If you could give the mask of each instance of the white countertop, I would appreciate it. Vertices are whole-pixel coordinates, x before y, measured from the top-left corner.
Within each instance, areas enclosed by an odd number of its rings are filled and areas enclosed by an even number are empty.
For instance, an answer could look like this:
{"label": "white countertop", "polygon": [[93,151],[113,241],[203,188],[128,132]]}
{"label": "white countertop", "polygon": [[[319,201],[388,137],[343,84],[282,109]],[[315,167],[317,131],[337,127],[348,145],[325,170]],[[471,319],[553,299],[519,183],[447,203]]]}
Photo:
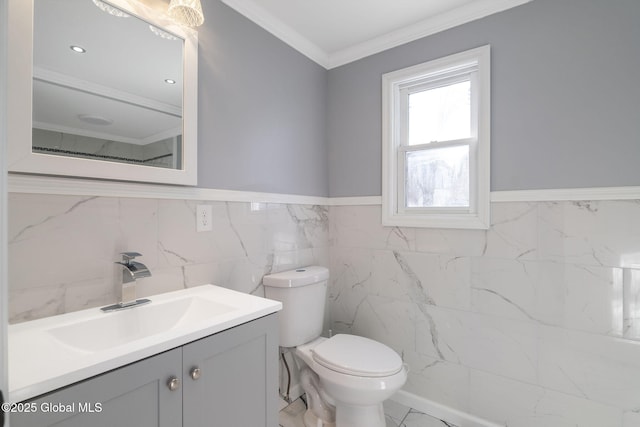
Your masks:
{"label": "white countertop", "polygon": [[[9,402],[19,402],[117,368],[281,310],[282,303],[212,285],[205,285],[150,297],[152,302],[146,305],[119,311],[106,313],[96,308],[31,321],[9,326],[8,348],[9,358]],[[110,328],[111,319],[118,325],[126,325],[126,342],[120,343],[117,328]],[[161,312],[172,306],[182,306],[186,313],[178,317]],[[208,305],[224,307],[221,313],[208,314]],[[162,315],[163,319],[154,318],[145,324],[145,313],[155,316]],[[78,346],[64,342],[66,338],[80,342]],[[184,301],[200,301],[197,308]],[[87,340],[83,339],[82,333],[91,333]],[[146,328],[153,328],[152,332],[145,333]],[[91,325],[83,331],[82,326]]]}

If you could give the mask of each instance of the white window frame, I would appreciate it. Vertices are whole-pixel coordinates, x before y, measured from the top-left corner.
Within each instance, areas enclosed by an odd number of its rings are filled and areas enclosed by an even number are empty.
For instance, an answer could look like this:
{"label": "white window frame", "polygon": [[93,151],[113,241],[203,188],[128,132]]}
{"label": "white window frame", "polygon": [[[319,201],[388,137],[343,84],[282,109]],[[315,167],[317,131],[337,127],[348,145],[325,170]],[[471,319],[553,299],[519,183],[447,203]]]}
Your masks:
{"label": "white window frame", "polygon": [[[490,224],[490,45],[480,47],[382,75],[382,132],[382,224],[389,226],[476,229],[488,229]],[[440,207],[420,208],[406,207],[404,193],[406,152],[453,146],[469,145],[469,207]],[[406,144],[408,129],[407,105],[409,94],[428,88],[450,84],[456,81],[471,80],[471,138],[410,146]]]}

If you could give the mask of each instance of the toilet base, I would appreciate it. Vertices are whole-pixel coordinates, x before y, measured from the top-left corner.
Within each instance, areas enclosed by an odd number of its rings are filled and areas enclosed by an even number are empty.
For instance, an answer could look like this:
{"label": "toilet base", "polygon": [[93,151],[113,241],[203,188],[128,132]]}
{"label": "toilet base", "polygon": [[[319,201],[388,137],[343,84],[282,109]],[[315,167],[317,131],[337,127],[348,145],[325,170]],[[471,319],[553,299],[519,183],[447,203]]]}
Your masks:
{"label": "toilet base", "polygon": [[324,421],[314,415],[311,409],[306,409],[303,419],[305,427],[336,427],[336,423]]}
{"label": "toilet base", "polygon": [[386,423],[383,406],[381,403],[376,405],[364,406],[349,405],[342,403],[337,403],[336,410],[336,427],[386,427]]}
{"label": "toilet base", "polygon": [[382,404],[370,406],[358,406],[342,405],[336,408],[336,423],[324,421],[314,415],[311,409],[306,410],[303,418],[305,427],[386,427],[386,422]]}

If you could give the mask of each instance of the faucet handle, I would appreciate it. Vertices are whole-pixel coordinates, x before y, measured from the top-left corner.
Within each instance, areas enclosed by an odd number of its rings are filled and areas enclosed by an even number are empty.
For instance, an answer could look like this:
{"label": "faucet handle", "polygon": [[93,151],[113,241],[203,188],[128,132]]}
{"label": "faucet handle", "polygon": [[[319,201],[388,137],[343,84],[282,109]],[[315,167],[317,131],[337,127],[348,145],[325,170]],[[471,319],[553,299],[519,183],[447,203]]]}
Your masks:
{"label": "faucet handle", "polygon": [[122,260],[124,264],[129,264],[131,260],[132,260],[139,256],[141,256],[143,255],[137,252],[123,252],[121,253],[122,257]]}

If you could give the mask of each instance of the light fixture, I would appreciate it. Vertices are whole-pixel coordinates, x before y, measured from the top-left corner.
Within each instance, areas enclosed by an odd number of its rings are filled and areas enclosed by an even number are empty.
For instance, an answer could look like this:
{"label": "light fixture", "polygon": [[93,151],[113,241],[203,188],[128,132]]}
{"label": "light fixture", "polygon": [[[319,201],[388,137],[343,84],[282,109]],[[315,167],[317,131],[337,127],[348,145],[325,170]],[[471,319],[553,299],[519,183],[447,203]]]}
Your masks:
{"label": "light fixture", "polygon": [[113,120],[99,115],[89,114],[78,114],[78,119],[89,124],[105,126],[113,124]]}
{"label": "light fixture", "polygon": [[200,0],[171,0],[168,9],[168,13],[177,23],[193,28],[202,25],[204,21],[204,18],[201,5]]}
{"label": "light fixture", "polygon": [[73,51],[77,53],[85,53],[86,51],[87,50],[79,46],[73,45],[71,45],[70,48]]}
{"label": "light fixture", "polygon": [[171,34],[152,25],[149,25],[149,30],[150,28],[151,32],[160,37],[164,39],[171,40],[178,40],[178,37],[175,36]]}
{"label": "light fixture", "polygon": [[176,84],[176,81],[172,79],[165,79],[164,82],[168,84]]}
{"label": "light fixture", "polygon": [[129,15],[121,10],[112,6],[109,4],[99,0],[93,0],[93,3],[99,8],[103,11],[117,17],[127,18],[131,15]]}

